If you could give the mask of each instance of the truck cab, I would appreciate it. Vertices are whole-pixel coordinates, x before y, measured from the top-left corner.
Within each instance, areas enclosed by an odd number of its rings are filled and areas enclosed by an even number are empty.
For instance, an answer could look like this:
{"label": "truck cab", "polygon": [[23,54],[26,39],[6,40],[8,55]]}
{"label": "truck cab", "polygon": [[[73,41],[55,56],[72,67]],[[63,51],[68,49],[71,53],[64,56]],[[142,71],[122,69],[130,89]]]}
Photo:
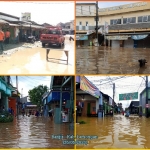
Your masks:
{"label": "truck cab", "polygon": [[46,32],[46,33],[41,34],[40,40],[42,43],[42,47],[45,47],[46,44],[60,46],[58,47],[62,47],[63,44],[64,46],[65,38],[62,32],[62,29],[58,27],[53,27],[49,28]]}

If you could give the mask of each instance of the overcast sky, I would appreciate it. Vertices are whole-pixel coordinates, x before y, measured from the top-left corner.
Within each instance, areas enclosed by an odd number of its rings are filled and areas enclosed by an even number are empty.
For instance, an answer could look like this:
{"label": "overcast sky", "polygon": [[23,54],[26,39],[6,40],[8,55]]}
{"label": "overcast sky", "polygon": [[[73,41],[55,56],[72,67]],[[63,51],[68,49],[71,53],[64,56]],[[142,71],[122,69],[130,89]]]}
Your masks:
{"label": "overcast sky", "polygon": [[[49,88],[50,88],[51,76],[18,76],[18,89],[21,94],[23,94],[23,97],[28,96],[28,91],[39,85],[47,85],[48,87]],[[16,87],[16,76],[11,76],[11,80],[13,84],[14,87]]]}
{"label": "overcast sky", "polygon": [[55,25],[59,23],[60,22],[64,23],[69,21],[74,20],[74,2],[37,2],[13,2],[9,1],[11,2],[0,2],[0,12],[6,13],[12,15],[19,17],[21,17],[21,13],[27,12],[31,12],[31,20],[36,22],[40,24],[45,23],[45,22],[50,24]]}
{"label": "overcast sky", "polygon": [[[142,77],[136,76],[122,76],[123,78],[118,79],[112,82],[114,83],[115,83],[115,98],[114,98],[116,103],[120,102],[122,103],[124,108],[129,106],[129,105],[131,101],[129,100],[127,100],[119,101],[119,94],[130,93],[138,92],[140,94],[143,90],[145,87],[145,81]],[[111,81],[110,83],[109,77],[115,79],[116,79],[116,76],[86,76],[92,83],[96,85],[97,88],[99,88],[99,90],[113,98],[113,86]],[[136,98],[136,101],[139,101],[139,97],[140,99],[139,95],[137,100]],[[109,83],[106,84],[106,82],[109,82]],[[150,81],[150,76],[149,79]]]}

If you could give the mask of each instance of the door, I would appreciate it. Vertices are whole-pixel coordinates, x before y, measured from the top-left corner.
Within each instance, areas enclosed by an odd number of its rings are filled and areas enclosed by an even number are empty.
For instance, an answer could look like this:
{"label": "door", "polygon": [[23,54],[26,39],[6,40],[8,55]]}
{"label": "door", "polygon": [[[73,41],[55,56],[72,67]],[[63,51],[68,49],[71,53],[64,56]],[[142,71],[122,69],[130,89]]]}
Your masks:
{"label": "door", "polygon": [[87,115],[90,114],[91,105],[92,104],[88,103],[87,108]]}

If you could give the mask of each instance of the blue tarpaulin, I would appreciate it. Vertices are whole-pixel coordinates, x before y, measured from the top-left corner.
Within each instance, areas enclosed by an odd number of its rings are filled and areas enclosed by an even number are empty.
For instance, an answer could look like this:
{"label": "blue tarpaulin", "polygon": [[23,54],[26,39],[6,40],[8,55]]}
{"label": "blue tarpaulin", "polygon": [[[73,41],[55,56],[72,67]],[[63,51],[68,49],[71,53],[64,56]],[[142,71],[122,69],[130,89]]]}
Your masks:
{"label": "blue tarpaulin", "polygon": [[[52,91],[49,95],[47,99],[48,101],[48,103],[53,100],[53,101],[57,101],[60,100],[60,92],[58,92]],[[68,92],[63,92],[62,95],[62,100],[69,100],[70,98],[70,93]]]}

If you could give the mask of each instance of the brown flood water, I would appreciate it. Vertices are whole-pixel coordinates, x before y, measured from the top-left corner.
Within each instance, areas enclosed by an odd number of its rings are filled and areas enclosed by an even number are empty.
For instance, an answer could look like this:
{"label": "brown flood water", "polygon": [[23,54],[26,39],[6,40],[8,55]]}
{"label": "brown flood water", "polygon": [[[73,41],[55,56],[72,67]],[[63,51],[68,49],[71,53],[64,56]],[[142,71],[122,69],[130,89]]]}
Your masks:
{"label": "brown flood water", "polygon": [[[66,65],[66,61],[58,60],[54,60],[46,61],[46,48],[42,48],[41,45],[37,47],[31,48],[24,48],[14,53],[6,55],[0,55],[0,73],[3,74],[57,74],[74,74],[74,41],[71,41],[71,43],[67,37],[66,36],[65,45],[62,49],[69,50],[69,60],[68,65]],[[64,51],[59,51],[58,47],[53,46],[53,47],[50,48],[51,50],[48,57],[59,59],[63,59],[66,60],[67,58]]]}
{"label": "brown flood water", "polygon": [[[136,48],[137,49],[122,48],[118,49],[118,48],[110,48],[98,47],[82,47],[78,48],[77,46],[76,51],[76,70],[77,74],[149,74],[150,72],[150,49]],[[139,63],[138,60],[141,59],[146,59],[148,63],[142,68],[139,67]]]}
{"label": "brown flood water", "polygon": [[136,116],[132,116],[128,118],[124,116],[120,115],[116,115],[113,117],[98,118],[94,117],[88,118],[78,117],[78,121],[82,120],[86,122],[86,124],[78,124],[76,127],[77,135],[95,135],[99,137],[97,139],[89,140],[89,141],[88,145],[81,145],[76,147],[79,148],[150,148],[150,118],[140,117]]}
{"label": "brown flood water", "polygon": [[74,131],[69,129],[69,123],[56,124],[48,118],[41,117],[37,118],[34,116],[29,117],[25,116],[26,117],[20,116],[19,115],[19,120],[15,119],[13,123],[0,123],[0,148],[72,148],[70,149],[74,148],[74,145],[63,145],[61,140],[52,139],[52,135],[61,135],[61,134],[66,136],[67,134],[72,135],[74,134]]}

